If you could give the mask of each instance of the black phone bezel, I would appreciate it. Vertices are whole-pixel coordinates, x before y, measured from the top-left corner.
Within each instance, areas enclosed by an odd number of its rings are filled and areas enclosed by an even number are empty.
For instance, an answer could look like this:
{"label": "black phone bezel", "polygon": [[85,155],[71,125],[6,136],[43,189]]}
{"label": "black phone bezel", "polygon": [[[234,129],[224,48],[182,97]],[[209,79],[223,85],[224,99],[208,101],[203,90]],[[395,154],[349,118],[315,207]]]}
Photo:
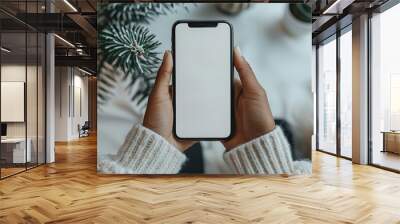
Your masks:
{"label": "black phone bezel", "polygon": [[[233,29],[232,25],[228,22],[224,20],[178,20],[173,24],[172,29],[172,34],[171,36],[173,61],[174,65],[173,67],[172,82],[172,87],[173,109],[173,133],[176,138],[180,140],[194,140],[196,141],[201,140],[205,141],[224,140],[228,140],[234,135],[235,131],[235,118],[234,95],[234,77],[233,54]],[[175,57],[175,30],[177,25],[182,23],[188,23],[189,26],[194,27],[211,27],[216,26],[220,23],[226,23],[230,28],[230,52],[231,72],[230,76],[231,90],[231,110],[230,114],[231,118],[231,129],[229,135],[225,137],[197,138],[199,137],[186,138],[180,137],[176,132],[176,97],[175,99],[176,92],[175,83],[176,85],[175,74],[176,76],[175,65],[176,62]]]}

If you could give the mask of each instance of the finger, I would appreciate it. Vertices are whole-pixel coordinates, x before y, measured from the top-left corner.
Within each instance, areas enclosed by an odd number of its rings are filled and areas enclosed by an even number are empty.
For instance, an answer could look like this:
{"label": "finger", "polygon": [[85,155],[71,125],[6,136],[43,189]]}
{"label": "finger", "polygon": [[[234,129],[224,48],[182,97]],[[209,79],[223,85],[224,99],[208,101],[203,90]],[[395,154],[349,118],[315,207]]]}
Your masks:
{"label": "finger", "polygon": [[235,79],[234,82],[234,94],[235,98],[233,99],[235,99],[234,103],[235,101],[235,106],[237,106],[240,94],[241,94],[242,88],[242,84],[240,80],[239,79]]}
{"label": "finger", "polygon": [[163,57],[163,61],[158,71],[157,76],[155,82],[153,91],[160,92],[168,92],[169,90],[169,83],[171,78],[173,67],[173,63],[172,56],[170,52],[171,51],[166,50]]}
{"label": "finger", "polygon": [[238,73],[243,86],[243,91],[252,90],[257,90],[261,88],[261,86],[258,82],[254,73],[250,66],[241,54],[240,50],[237,46],[234,50],[234,65]]}

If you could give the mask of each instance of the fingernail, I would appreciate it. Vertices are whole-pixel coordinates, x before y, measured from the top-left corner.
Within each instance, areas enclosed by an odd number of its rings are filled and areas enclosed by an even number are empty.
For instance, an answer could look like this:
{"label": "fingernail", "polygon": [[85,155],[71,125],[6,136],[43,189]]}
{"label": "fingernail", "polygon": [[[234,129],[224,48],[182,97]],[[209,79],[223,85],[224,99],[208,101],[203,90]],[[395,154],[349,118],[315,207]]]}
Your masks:
{"label": "fingernail", "polygon": [[164,54],[163,59],[166,59],[167,55],[168,57],[169,51],[170,50],[165,50]]}
{"label": "fingernail", "polygon": [[240,59],[245,61],[246,60],[244,56],[242,54],[239,46],[236,46],[235,48],[238,55]]}
{"label": "fingernail", "polygon": [[238,53],[239,56],[242,56],[241,51],[239,46],[236,46],[235,48],[237,53]]}

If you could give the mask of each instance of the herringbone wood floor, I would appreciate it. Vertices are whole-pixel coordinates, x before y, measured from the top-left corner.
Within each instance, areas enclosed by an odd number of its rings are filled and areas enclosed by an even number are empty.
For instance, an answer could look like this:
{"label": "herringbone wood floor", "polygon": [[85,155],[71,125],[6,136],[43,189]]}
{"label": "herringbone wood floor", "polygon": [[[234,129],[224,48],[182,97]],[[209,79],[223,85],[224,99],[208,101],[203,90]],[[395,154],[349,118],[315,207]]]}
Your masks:
{"label": "herringbone wood floor", "polygon": [[108,176],[96,174],[96,139],[92,137],[80,141],[57,145],[56,163],[40,167],[7,179],[0,181],[0,223],[178,223],[374,223],[400,223],[400,175],[368,166],[352,165],[350,161],[336,158],[332,156],[317,152],[313,154],[314,174],[310,177],[251,177],[247,176],[237,177],[222,176],[184,177],[150,177],[139,177],[123,175]]}

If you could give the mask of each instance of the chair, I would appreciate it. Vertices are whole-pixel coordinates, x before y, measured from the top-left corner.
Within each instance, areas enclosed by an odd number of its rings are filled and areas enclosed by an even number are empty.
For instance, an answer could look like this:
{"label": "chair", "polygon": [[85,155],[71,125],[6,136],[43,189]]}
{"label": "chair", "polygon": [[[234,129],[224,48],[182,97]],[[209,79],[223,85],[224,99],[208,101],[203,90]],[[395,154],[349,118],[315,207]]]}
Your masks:
{"label": "chair", "polygon": [[78,126],[79,138],[83,137],[87,137],[89,134],[90,125],[89,121],[85,121],[85,123],[80,127],[79,123]]}

